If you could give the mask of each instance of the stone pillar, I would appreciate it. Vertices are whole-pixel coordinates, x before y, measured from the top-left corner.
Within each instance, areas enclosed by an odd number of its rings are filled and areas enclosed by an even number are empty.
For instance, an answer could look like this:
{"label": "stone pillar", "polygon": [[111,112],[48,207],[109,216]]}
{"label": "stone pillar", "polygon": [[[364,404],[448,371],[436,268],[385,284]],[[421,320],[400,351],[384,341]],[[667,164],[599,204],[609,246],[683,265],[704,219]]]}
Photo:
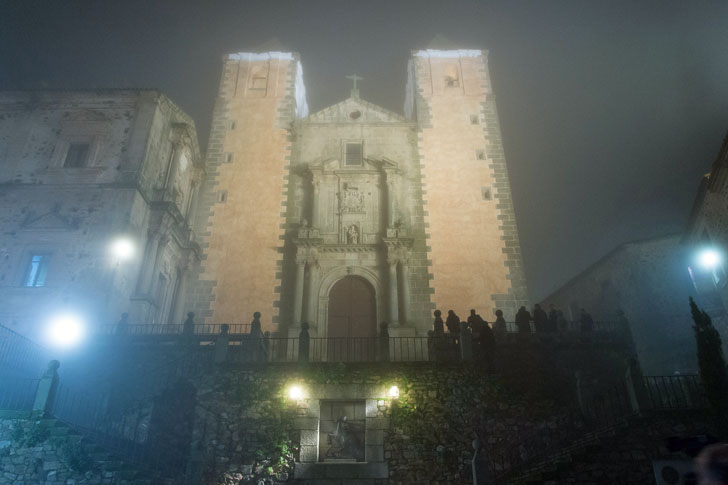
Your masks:
{"label": "stone pillar", "polygon": [[400,284],[402,300],[401,298],[402,315],[403,321],[399,323],[405,323],[409,322],[410,318],[409,312],[410,308],[410,290],[409,286],[408,263],[405,259],[400,264]]}
{"label": "stone pillar", "polygon": [[151,286],[157,265],[157,262],[160,257],[163,247],[161,235],[155,233],[148,241],[145,250],[144,259],[142,263],[142,269],[140,273],[136,293],[142,295],[148,295],[151,291]]}
{"label": "stone pillar", "polygon": [[308,282],[307,286],[308,290],[308,296],[306,308],[306,318],[309,324],[313,323],[315,327],[317,323],[316,314],[316,302],[318,297],[316,289],[317,285],[319,265],[315,261],[309,264],[308,278]]}
{"label": "stone pillar", "polygon": [[387,227],[393,227],[396,219],[395,214],[395,192],[394,181],[392,178],[391,173],[387,173]]}
{"label": "stone pillar", "polygon": [[294,292],[294,324],[298,325],[301,323],[303,299],[304,287],[304,283],[305,261],[297,260],[296,276]]}
{"label": "stone pillar", "polygon": [[319,179],[315,177],[312,182],[313,190],[312,199],[312,203],[311,226],[314,228],[319,228],[319,220],[320,188],[320,184]]}
{"label": "stone pillar", "polygon": [[58,369],[60,366],[59,360],[51,360],[46,371],[41,378],[38,384],[33,406],[33,412],[42,415],[47,415],[52,412],[58,386],[59,382]]}
{"label": "stone pillar", "polygon": [[627,363],[628,367],[625,376],[625,381],[629,396],[632,409],[634,412],[639,413],[650,409],[652,406],[642,372],[636,359],[630,358]]}
{"label": "stone pillar", "polygon": [[218,364],[224,363],[227,357],[227,354],[229,342],[229,324],[221,324],[221,331],[217,338],[215,343],[215,347],[214,362]]}
{"label": "stone pillar", "polygon": [[389,261],[389,288],[390,292],[389,297],[389,305],[390,323],[394,324],[399,321],[398,310],[398,296],[397,273],[397,260],[393,261]]}

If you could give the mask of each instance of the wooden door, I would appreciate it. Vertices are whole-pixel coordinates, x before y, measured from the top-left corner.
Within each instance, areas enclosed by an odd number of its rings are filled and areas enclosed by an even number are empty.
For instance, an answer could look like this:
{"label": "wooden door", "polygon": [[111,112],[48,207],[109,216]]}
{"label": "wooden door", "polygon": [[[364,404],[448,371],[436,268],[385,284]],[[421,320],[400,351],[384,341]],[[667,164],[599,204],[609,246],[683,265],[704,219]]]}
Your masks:
{"label": "wooden door", "polygon": [[373,356],[368,355],[375,351],[376,323],[376,308],[374,290],[366,281],[361,278],[353,276],[347,276],[337,282],[330,291],[328,313],[328,354],[329,360],[345,361],[368,360],[373,360]]}

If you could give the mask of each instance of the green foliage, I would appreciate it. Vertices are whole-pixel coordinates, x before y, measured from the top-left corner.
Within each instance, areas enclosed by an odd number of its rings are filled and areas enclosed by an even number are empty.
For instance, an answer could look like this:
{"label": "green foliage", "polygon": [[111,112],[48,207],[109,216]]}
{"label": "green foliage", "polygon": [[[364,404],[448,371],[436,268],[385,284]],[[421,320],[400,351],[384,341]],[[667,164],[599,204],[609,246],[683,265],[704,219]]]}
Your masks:
{"label": "green foliage", "polygon": [[721,337],[717,330],[713,327],[711,318],[706,312],[698,308],[695,302],[690,298],[691,311],[694,322],[694,329],[697,347],[697,355],[701,379],[704,387],[707,400],[716,419],[716,423],[721,433],[728,435],[728,372],[723,354]]}
{"label": "green foliage", "polygon": [[87,452],[85,448],[80,442],[71,440],[67,438],[60,438],[55,442],[60,456],[72,470],[83,473],[92,469],[94,464],[93,460]]}

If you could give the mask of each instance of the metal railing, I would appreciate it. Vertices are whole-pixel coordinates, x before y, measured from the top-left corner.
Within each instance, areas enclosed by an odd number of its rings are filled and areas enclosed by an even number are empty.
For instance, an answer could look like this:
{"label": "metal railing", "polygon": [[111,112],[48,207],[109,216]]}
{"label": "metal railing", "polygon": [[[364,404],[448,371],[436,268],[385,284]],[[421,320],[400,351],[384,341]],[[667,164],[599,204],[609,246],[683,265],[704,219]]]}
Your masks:
{"label": "metal railing", "polygon": [[[153,336],[182,335],[188,333],[196,335],[215,335],[221,333],[222,325],[227,325],[229,334],[234,335],[249,334],[250,330],[250,324],[196,324],[191,327],[185,327],[183,324],[128,324],[122,325],[114,324],[99,326],[93,329],[93,333],[100,335],[118,335],[141,336]],[[191,331],[186,329],[191,328]]]}
{"label": "metal railing", "polygon": [[2,377],[0,380],[0,410],[23,411],[28,411],[32,409],[38,387],[39,379],[35,378]]}
{"label": "metal railing", "polygon": [[708,403],[706,399],[699,375],[673,375],[671,376],[644,376],[644,382],[651,409],[658,410],[699,409],[708,407]]}
{"label": "metal railing", "polygon": [[45,367],[50,357],[47,350],[33,341],[4,326],[0,325],[0,370],[3,374],[7,374],[11,373],[15,374],[36,375],[40,373]]}

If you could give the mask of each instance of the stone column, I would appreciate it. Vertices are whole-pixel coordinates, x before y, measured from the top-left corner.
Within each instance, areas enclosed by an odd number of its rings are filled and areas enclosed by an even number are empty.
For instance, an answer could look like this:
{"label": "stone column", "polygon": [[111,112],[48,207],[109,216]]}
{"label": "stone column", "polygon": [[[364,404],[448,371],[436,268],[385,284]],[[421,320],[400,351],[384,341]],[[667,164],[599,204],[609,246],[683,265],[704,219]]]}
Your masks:
{"label": "stone column", "polygon": [[297,264],[296,272],[294,302],[294,324],[299,325],[301,321],[303,300],[304,284],[305,261],[301,260],[297,260],[296,264]]}
{"label": "stone column", "polygon": [[387,227],[393,227],[396,219],[395,214],[395,192],[394,181],[390,172],[387,176]]}
{"label": "stone column", "polygon": [[408,261],[404,260],[400,264],[400,284],[402,300],[401,301],[403,322],[399,323],[405,323],[409,322],[410,296],[408,269]]}
{"label": "stone column", "polygon": [[308,290],[308,295],[306,311],[306,318],[309,324],[309,325],[317,326],[316,317],[316,302],[318,297],[316,289],[317,286],[318,272],[319,267],[316,261],[309,263],[308,282],[307,286]]}
{"label": "stone column", "polygon": [[151,286],[155,272],[154,271],[157,267],[157,261],[161,255],[161,250],[163,249],[162,238],[158,233],[149,238],[145,250],[143,262],[138,281],[136,293],[142,295],[148,295],[151,291]]}
{"label": "stone column", "polygon": [[317,177],[314,177],[312,184],[313,188],[312,201],[311,227],[315,228],[319,228],[319,224],[320,222],[319,218],[320,194],[320,182]]}
{"label": "stone column", "polygon": [[397,273],[397,260],[389,260],[389,285],[390,293],[389,298],[390,320],[390,324],[394,324],[399,321],[398,308],[398,296]]}

